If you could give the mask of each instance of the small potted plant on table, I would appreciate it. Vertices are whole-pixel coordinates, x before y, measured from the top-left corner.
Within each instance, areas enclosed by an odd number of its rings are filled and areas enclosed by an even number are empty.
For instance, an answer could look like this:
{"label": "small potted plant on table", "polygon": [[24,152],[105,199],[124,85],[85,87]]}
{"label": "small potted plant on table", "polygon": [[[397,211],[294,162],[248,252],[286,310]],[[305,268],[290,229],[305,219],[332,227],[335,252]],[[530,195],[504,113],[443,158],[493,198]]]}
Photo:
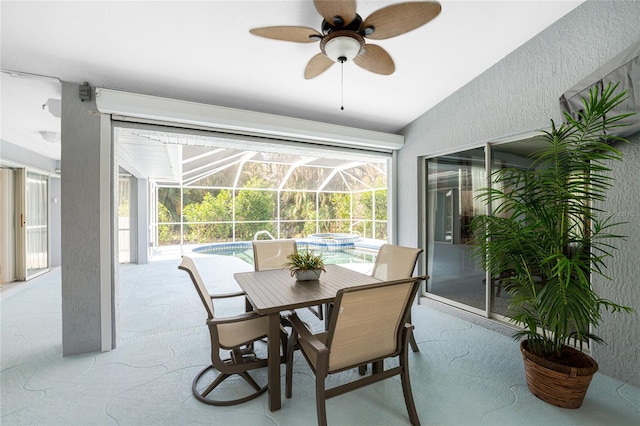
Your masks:
{"label": "small potted plant on table", "polygon": [[291,254],[287,256],[288,261],[287,261],[284,266],[290,269],[292,278],[294,275],[298,281],[318,280],[322,272],[326,272],[324,265],[324,258],[322,254],[316,254],[311,250],[306,250]]}

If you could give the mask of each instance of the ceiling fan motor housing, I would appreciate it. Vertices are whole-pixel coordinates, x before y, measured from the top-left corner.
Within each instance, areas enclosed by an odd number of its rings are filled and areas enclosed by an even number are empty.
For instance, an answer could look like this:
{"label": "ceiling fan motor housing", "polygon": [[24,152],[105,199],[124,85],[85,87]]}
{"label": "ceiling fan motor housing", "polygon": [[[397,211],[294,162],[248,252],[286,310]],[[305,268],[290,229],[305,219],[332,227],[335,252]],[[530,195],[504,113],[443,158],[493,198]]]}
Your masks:
{"label": "ceiling fan motor housing", "polygon": [[339,30],[347,30],[351,31],[358,32],[363,22],[363,20],[360,15],[356,14],[355,18],[350,22],[345,25],[344,20],[341,16],[335,16],[333,19],[333,23],[328,22],[326,19],[323,19],[321,27],[322,29],[322,33],[326,35]]}

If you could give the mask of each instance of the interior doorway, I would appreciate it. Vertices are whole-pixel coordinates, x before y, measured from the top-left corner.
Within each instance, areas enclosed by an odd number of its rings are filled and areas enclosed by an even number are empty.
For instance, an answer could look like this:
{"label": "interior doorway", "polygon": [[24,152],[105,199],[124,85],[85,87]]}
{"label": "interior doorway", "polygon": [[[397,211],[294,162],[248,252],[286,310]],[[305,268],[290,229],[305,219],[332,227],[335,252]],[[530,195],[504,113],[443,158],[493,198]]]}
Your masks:
{"label": "interior doorway", "polygon": [[2,206],[0,210],[0,226],[2,233],[0,248],[0,282],[5,283],[15,281],[26,281],[48,271],[50,266],[49,215],[49,176],[23,168],[2,168],[0,175],[0,199]]}

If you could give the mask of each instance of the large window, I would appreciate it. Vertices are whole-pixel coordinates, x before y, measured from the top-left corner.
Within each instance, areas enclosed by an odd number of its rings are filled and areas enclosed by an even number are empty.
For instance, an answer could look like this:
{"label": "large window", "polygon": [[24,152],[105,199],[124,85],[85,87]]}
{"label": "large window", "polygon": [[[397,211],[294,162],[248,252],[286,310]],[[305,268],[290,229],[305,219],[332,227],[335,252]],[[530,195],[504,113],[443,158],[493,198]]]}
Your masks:
{"label": "large window", "polygon": [[122,158],[131,159],[144,155],[147,160],[159,160],[137,167],[139,172],[148,177],[151,189],[150,199],[156,203],[150,209],[150,240],[157,245],[192,244],[252,240],[259,233],[277,238],[299,238],[318,233],[353,233],[365,238],[388,240],[388,169],[391,162],[389,154],[312,146],[258,142],[251,140],[230,140],[201,133],[178,133],[145,129],[117,128],[118,149]]}

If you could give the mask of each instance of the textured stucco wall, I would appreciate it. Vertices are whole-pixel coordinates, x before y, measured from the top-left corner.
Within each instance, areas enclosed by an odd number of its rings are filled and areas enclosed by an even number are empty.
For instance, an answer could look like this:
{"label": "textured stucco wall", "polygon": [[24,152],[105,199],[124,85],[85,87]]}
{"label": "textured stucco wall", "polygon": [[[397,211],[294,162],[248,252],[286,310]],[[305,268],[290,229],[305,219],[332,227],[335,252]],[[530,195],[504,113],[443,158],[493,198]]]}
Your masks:
{"label": "textured stucco wall", "polygon": [[626,240],[612,242],[619,249],[614,252],[614,257],[606,262],[607,268],[605,272],[611,280],[596,275],[592,281],[595,290],[600,297],[612,300],[620,304],[632,307],[638,311],[631,315],[604,313],[602,325],[595,330],[596,334],[605,340],[606,345],[593,345],[592,354],[599,364],[601,372],[640,387],[640,236],[640,132],[628,138],[631,143],[615,145],[625,154],[622,163],[615,162],[612,166],[612,176],[617,184],[608,193],[607,202],[595,206],[613,214],[613,222],[624,222],[616,230],[618,234],[629,236]]}
{"label": "textured stucco wall", "polygon": [[[430,156],[444,151],[461,150],[477,146],[479,143],[548,127],[550,118],[560,122],[561,116],[558,99],[563,92],[603,65],[640,38],[640,1],[593,1],[589,0],[574,10],[422,116],[403,130],[406,143],[398,157],[398,178],[404,189],[398,193],[398,243],[406,245],[418,244],[418,168],[420,156]],[[603,364],[602,373],[639,385],[640,377],[637,367],[637,351],[635,357],[635,368],[610,367],[628,362],[621,350],[608,354],[615,359]],[[629,330],[640,328],[638,316],[628,319],[635,327],[627,323],[618,325],[607,322],[606,341],[628,341]],[[626,286],[617,288],[625,292],[622,296],[639,307],[638,287]],[[640,276],[640,263],[636,259],[627,271],[620,272],[623,276],[631,278]],[[625,164],[637,165],[639,160],[637,151],[630,149]],[[637,232],[627,243],[637,249],[640,236]],[[631,199],[638,203],[638,189],[626,192]],[[620,182],[620,186],[633,186],[626,174]],[[628,376],[619,375],[621,370],[630,371]],[[616,263],[626,263],[624,259],[615,259]],[[614,271],[618,267],[612,263],[611,267]],[[638,344],[637,338],[634,343],[636,351]]]}

